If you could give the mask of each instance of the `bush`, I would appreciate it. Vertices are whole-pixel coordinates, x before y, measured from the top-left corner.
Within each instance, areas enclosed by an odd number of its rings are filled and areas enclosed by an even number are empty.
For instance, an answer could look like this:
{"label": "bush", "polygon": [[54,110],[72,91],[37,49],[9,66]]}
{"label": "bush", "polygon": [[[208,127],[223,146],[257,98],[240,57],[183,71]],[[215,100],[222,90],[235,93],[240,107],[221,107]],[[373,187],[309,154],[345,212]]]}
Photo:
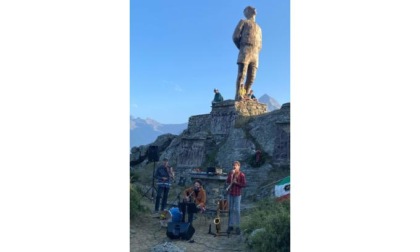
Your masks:
{"label": "bush", "polygon": [[152,182],[153,170],[155,164],[157,169],[157,164],[152,163],[154,162],[150,162],[140,168],[134,169],[130,169],[130,182],[132,183],[149,184]]}
{"label": "bush", "polygon": [[141,204],[141,199],[142,199],[141,195],[141,191],[133,184],[130,184],[130,219],[132,219],[132,220],[136,218],[142,213],[148,210],[147,209],[144,205]]}
{"label": "bush", "polygon": [[[281,252],[290,251],[290,200],[286,200],[281,202],[277,202],[273,199],[269,199],[259,202],[257,208],[247,215],[243,217],[242,225],[241,225],[245,235],[247,236],[248,244],[255,251],[277,251]],[[258,232],[254,231],[258,229]]]}
{"label": "bush", "polygon": [[139,182],[140,178],[139,172],[135,172],[135,171],[130,169],[130,183]]}

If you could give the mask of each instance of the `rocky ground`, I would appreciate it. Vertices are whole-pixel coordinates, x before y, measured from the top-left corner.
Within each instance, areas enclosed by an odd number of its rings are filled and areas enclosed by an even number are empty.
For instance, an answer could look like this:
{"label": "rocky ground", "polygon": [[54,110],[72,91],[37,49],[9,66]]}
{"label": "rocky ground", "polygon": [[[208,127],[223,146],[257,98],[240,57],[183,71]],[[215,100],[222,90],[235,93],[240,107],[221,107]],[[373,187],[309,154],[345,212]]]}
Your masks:
{"label": "rocky ground", "polygon": [[[215,233],[215,226],[213,222],[215,216],[209,213],[202,215],[198,214],[197,218],[194,220],[193,225],[195,229],[195,233],[189,241],[175,239],[171,239],[166,236],[166,228],[161,226],[160,219],[152,216],[150,213],[146,213],[136,220],[131,222],[130,229],[130,252],[157,251],[175,252],[180,251],[186,252],[191,251],[242,251],[246,252],[251,250],[247,248],[244,236],[242,235],[231,234],[229,237],[225,235],[216,237],[209,233],[209,224],[212,225],[211,230]],[[227,214],[220,214],[222,227],[222,231],[226,231],[227,227]],[[152,201],[145,204],[152,210]]]}

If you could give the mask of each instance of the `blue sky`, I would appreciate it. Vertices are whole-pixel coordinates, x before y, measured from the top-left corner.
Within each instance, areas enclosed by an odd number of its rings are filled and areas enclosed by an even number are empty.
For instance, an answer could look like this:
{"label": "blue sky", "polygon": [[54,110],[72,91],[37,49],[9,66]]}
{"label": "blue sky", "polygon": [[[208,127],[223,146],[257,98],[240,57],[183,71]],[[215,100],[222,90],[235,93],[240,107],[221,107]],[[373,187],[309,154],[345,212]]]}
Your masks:
{"label": "blue sky", "polygon": [[218,88],[225,99],[234,99],[237,70],[236,62],[238,51],[232,40],[232,34],[239,20],[244,18],[243,9],[249,5],[257,8],[256,20],[262,29],[263,41],[259,67],[253,87],[254,93],[258,98],[264,94],[269,94],[281,104],[290,101],[290,1],[275,0],[265,1],[222,1],[218,0],[206,1],[164,1],[160,0],[150,1],[131,0],[130,13],[130,114],[135,117],[152,118],[162,123],[186,123],[190,116],[210,113],[214,87]]}

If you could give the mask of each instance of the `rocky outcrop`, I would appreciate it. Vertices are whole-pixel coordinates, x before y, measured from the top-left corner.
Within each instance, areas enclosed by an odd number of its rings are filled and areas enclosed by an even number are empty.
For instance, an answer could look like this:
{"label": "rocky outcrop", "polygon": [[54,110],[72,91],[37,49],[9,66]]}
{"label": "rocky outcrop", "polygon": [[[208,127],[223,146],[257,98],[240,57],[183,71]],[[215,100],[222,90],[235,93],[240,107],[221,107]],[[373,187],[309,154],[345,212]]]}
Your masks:
{"label": "rocky outcrop", "polygon": [[[170,164],[174,167],[177,177],[186,179],[188,185],[194,178],[201,178],[205,185],[210,205],[214,204],[217,199],[223,198],[226,175],[217,176],[197,175],[191,171],[196,170],[206,171],[208,167],[222,168],[224,174],[230,171],[232,161],[237,160],[241,162],[241,169],[246,175],[248,185],[243,192],[243,202],[261,197],[260,187],[266,184],[282,178],[280,175],[289,175],[290,153],[290,103],[283,104],[281,108],[268,113],[265,104],[254,101],[246,101],[242,102],[227,100],[213,105],[210,114],[191,116],[188,125],[188,129],[178,136],[170,135],[161,136],[152,145],[158,145],[160,161],[165,157],[170,160]],[[132,148],[132,158],[137,152],[146,153],[148,146],[140,146],[134,154]],[[257,158],[256,152],[262,154]],[[142,162],[138,167],[146,164]]]}

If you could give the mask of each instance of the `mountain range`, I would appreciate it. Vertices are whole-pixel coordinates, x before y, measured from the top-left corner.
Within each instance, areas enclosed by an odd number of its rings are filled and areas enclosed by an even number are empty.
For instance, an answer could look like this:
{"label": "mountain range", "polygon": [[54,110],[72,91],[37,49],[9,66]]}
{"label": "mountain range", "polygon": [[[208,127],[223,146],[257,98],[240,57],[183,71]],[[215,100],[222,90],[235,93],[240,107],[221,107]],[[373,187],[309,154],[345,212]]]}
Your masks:
{"label": "mountain range", "polygon": [[276,109],[280,109],[281,107],[281,106],[275,99],[270,96],[266,94],[264,94],[257,100],[261,103],[267,104],[267,111],[270,112]]}
{"label": "mountain range", "polygon": [[[130,116],[130,148],[137,146],[149,144],[155,141],[158,136],[169,133],[172,134],[177,135],[181,134],[183,130],[187,129],[188,125],[188,122],[180,124],[162,124],[150,118],[143,119]],[[267,104],[267,111],[270,112],[276,109],[280,109],[281,105],[273,98],[266,94],[264,94],[257,100],[261,103]]]}
{"label": "mountain range", "polygon": [[130,147],[145,145],[151,143],[156,140],[157,137],[163,134],[172,133],[170,134],[179,135],[183,130],[187,129],[188,123],[176,124],[162,124],[150,118],[143,119],[130,116]]}

